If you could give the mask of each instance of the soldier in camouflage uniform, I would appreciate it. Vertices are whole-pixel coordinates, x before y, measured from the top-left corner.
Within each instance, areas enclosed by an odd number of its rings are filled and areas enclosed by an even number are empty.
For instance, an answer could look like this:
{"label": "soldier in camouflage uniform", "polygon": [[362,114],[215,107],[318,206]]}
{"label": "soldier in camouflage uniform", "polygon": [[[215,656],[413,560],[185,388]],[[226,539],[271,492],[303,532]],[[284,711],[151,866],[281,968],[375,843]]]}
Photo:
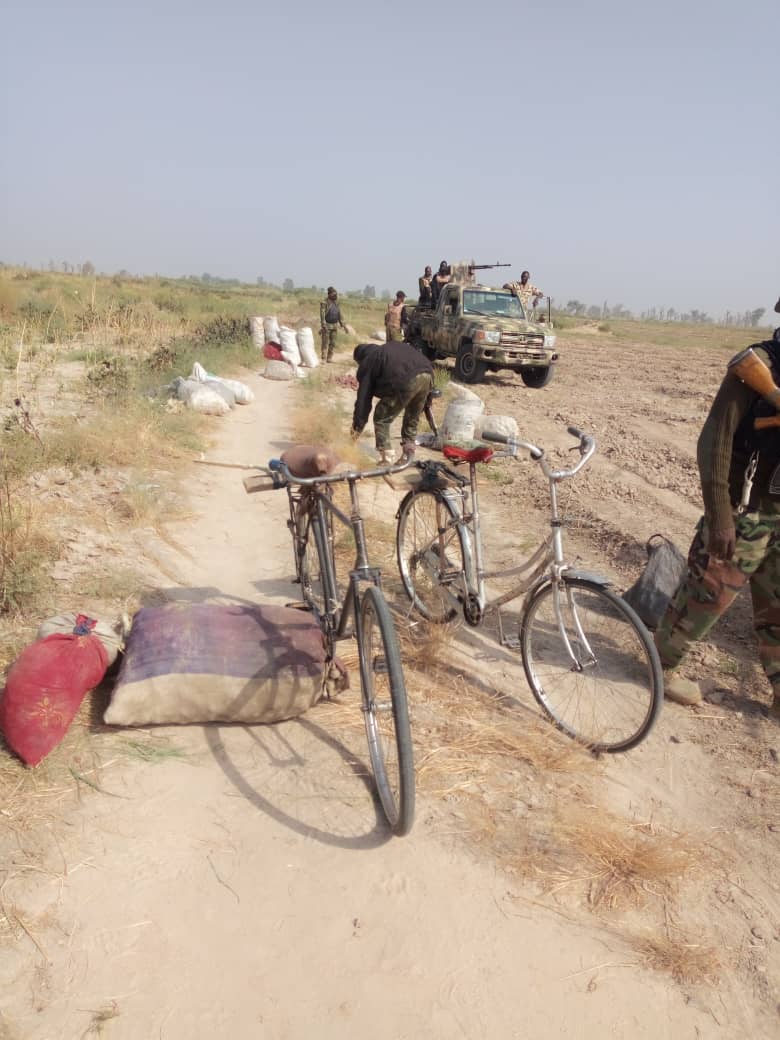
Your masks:
{"label": "soldier in camouflage uniform", "polygon": [[[774,692],[771,712],[780,718],[780,425],[758,432],[754,427],[755,418],[777,416],[776,409],[730,371],[724,377],[699,438],[697,451],[705,513],[698,525],[688,558],[688,574],[669,606],[656,634],[656,642],[664,669],[673,670],[679,665],[691,643],[704,637],[747,583],[750,587],[760,661]],[[666,698],[687,705],[702,701],[700,685],[672,674],[666,678]],[[753,345],[753,352],[770,367],[775,383],[780,385],[780,342],[774,340]],[[752,487],[747,494],[746,473],[754,470]]]}
{"label": "soldier in camouflage uniform", "polygon": [[534,285],[530,283],[530,273],[527,271],[522,271],[520,282],[515,282],[505,283],[503,288],[508,289],[520,298],[522,305],[527,317],[530,318],[536,305],[538,299],[543,297],[544,293]]}
{"label": "soldier in camouflage uniform", "polygon": [[333,286],[327,288],[327,295],[320,305],[321,337],[321,357],[323,362],[331,362],[339,326],[346,332],[346,327],[343,321],[337,292]]}
{"label": "soldier in camouflage uniform", "polygon": [[367,344],[359,345],[354,352],[354,359],[358,365],[357,375],[358,389],[354,411],[351,435],[356,439],[364,428],[371,412],[374,397],[380,398],[374,411],[375,442],[380,462],[388,463],[394,460],[390,437],[390,424],[403,411],[401,434],[402,447],[405,452],[413,451],[420,416],[433,385],[433,368],[420,352],[404,341],[385,345]]}

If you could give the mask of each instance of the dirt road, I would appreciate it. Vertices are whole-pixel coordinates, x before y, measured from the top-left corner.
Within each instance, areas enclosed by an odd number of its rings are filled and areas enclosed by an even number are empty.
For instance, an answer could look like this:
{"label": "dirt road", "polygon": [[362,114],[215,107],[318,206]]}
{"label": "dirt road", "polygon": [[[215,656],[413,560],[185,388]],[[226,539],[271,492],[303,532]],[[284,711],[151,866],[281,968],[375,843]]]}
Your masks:
{"label": "dirt road", "polygon": [[[673,925],[696,927],[704,945],[713,939],[726,945],[720,988],[676,982],[625,941],[649,925],[640,908],[605,920],[549,897],[496,863],[491,847],[463,842],[459,798],[420,791],[416,826],[407,839],[389,838],[371,794],[361,728],[344,725],[344,706],[319,705],[300,720],[272,727],[171,727],[154,734],[167,753],[143,764],[123,756],[101,771],[100,791],[84,789],[34,886],[23,875],[6,885],[2,897],[35,925],[28,942],[2,951],[0,1036],[28,1040],[98,1036],[118,1040],[224,1037],[299,1040],[310,1037],[449,1038],[734,1037],[776,1035],[780,939],[776,831],[769,831],[777,773],[767,752],[778,744],[777,730],[728,694],[723,705],[690,715],[669,707],[650,741],[631,755],[605,764],[588,783],[601,788],[601,802],[640,819],[693,830],[712,864],[688,892]],[[653,373],[651,360],[604,347],[592,370],[605,389],[585,392],[572,364],[543,392],[495,377],[483,388],[491,409],[524,418],[543,444],[558,436],[563,421],[575,421],[601,438],[601,459],[580,487],[587,520],[574,541],[582,554],[624,576],[638,560],[637,542],[661,526],[683,545],[697,511],[692,445],[720,364],[708,355],[707,386],[692,392]],[[170,530],[185,554],[162,540],[147,545],[158,600],[282,602],[295,598],[284,494],[245,495],[236,471],[198,466],[192,490],[193,517]],[[294,388],[251,377],[257,401],[217,424],[213,459],[261,461],[284,447]],[[519,466],[515,483],[492,487],[487,504],[497,522],[523,502],[529,525],[541,519],[535,473]],[[495,688],[522,683],[515,662],[479,637],[458,649]],[[556,799],[554,776],[541,779],[526,764],[513,776],[515,813]],[[728,652],[746,638],[741,614],[727,632]],[[757,700],[767,700],[743,645],[744,668],[754,678]],[[97,734],[108,752],[116,734]],[[620,384],[605,378],[621,370]],[[485,814],[494,809],[486,791]]]}

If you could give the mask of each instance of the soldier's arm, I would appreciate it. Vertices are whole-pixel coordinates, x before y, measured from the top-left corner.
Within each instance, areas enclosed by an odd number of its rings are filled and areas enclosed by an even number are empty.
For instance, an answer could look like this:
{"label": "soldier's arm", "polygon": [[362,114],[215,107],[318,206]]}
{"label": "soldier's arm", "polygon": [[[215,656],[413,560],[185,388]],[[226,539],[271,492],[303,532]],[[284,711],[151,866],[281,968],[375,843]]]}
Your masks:
{"label": "soldier's arm", "polygon": [[697,455],[705,511],[712,530],[723,530],[733,527],[733,509],[736,504],[730,501],[729,488],[729,474],[732,456],[734,435],[741,420],[747,413],[756,397],[755,393],[730,372],[723,379],[698,440]]}
{"label": "soldier's arm", "polygon": [[320,304],[320,324],[324,329],[325,324],[326,304],[324,300]]}
{"label": "soldier's arm", "polygon": [[364,428],[372,411],[373,385],[373,380],[370,372],[366,371],[362,373],[358,369],[358,388],[353,415],[353,429],[361,432]]}

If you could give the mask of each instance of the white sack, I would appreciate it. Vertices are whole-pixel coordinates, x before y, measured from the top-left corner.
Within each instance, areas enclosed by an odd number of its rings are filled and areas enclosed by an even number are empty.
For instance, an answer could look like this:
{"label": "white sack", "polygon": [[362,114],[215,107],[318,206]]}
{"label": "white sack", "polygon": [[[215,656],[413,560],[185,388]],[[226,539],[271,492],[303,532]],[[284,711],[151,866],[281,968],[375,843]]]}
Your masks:
{"label": "white sack", "polygon": [[251,403],[254,399],[254,394],[250,387],[240,381],[216,376],[208,372],[197,362],[195,361],[190,378],[203,382],[208,382],[220,383],[230,391],[234,399],[233,403],[244,404]]}
{"label": "white sack", "polygon": [[267,359],[263,377],[274,380],[291,380],[295,378],[295,371],[292,366],[283,360]]}
{"label": "white sack", "polygon": [[515,418],[511,416],[499,415],[483,415],[478,417],[475,423],[475,435],[476,439],[481,439],[486,433],[491,434],[495,434],[507,437],[518,438],[519,434],[519,430],[517,422]]}
{"label": "white sack", "polygon": [[204,414],[219,415],[229,414],[230,406],[223,396],[212,387],[196,380],[178,378],[176,382],[176,389],[177,397],[194,410]]}
{"label": "white sack", "polygon": [[281,347],[281,352],[287,361],[296,366],[301,364],[301,356],[298,348],[297,337],[295,330],[286,326],[281,326],[279,343]]}
{"label": "white sack", "polygon": [[256,316],[250,318],[250,326],[253,344],[258,350],[262,350],[266,341],[265,334],[264,321],[263,317]]}
{"label": "white sack", "polygon": [[297,341],[302,364],[310,368],[315,368],[320,363],[315,344],[313,330],[309,327],[305,327],[298,330],[297,335]]}
{"label": "white sack", "polygon": [[279,343],[280,341],[279,336],[280,332],[278,320],[275,316],[265,316],[263,320],[264,322],[264,326],[265,342]]}
{"label": "white sack", "polygon": [[450,402],[440,427],[439,435],[441,442],[471,440],[475,438],[475,423],[484,411],[484,402],[478,397],[474,400],[463,398],[458,398]]}

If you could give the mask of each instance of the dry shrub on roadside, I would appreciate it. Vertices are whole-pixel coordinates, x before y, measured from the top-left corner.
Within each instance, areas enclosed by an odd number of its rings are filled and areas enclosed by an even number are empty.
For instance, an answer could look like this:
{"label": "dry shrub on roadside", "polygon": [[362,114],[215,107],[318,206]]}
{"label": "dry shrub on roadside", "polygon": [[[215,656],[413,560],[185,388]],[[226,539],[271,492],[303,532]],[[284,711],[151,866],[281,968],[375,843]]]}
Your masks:
{"label": "dry shrub on roadside", "polygon": [[663,894],[703,862],[703,850],[684,837],[673,833],[658,831],[651,823],[640,824],[619,818],[599,807],[582,805],[558,814],[551,820],[548,834],[544,840],[546,848],[545,863],[538,871],[544,885],[550,891],[558,891],[572,885],[585,886],[590,907],[614,907],[644,904],[649,896]]}
{"label": "dry shrub on roadside", "polygon": [[722,965],[718,952],[714,947],[670,938],[635,937],[630,941],[641,955],[643,964],[650,969],[670,975],[678,984],[691,985],[706,983],[711,985],[717,982]]}

